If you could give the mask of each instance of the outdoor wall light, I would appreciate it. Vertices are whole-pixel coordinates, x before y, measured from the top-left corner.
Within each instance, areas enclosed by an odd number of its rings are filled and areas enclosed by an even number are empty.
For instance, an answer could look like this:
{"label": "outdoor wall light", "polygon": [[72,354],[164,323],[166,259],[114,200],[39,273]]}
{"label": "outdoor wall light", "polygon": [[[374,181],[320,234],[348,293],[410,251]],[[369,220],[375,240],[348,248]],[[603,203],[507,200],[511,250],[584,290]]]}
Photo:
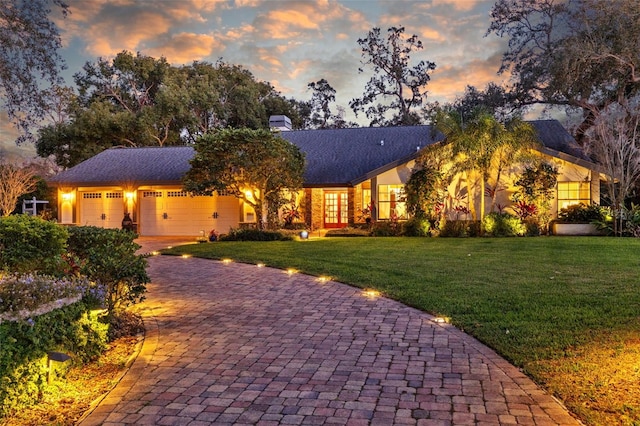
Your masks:
{"label": "outdoor wall light", "polygon": [[62,193],[62,199],[65,201],[71,201],[73,198],[73,193],[69,192],[66,192]]}
{"label": "outdoor wall light", "polygon": [[132,200],[134,198],[135,194],[136,193],[132,192],[129,191],[125,193],[125,195],[128,200]]}
{"label": "outdoor wall light", "polygon": [[53,352],[48,352],[47,361],[48,361],[47,376],[47,383],[49,384],[51,383],[54,371],[61,365],[65,365],[63,364],[72,358],[69,355],[61,352],[57,352],[51,351]]}
{"label": "outdoor wall light", "polygon": [[309,235],[308,231],[304,230],[302,231],[301,231],[299,235],[301,239],[306,240],[308,239]]}

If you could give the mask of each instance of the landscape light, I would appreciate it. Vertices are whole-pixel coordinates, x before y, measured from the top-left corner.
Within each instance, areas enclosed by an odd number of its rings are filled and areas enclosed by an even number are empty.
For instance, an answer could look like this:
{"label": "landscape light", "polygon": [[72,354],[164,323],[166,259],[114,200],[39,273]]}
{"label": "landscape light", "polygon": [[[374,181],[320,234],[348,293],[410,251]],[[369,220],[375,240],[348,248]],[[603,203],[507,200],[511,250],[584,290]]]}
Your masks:
{"label": "landscape light", "polygon": [[71,359],[71,356],[61,352],[57,352],[51,351],[53,352],[48,352],[47,361],[48,361],[47,378],[47,383],[50,384],[52,380],[52,374],[59,365],[64,365],[64,363]]}
{"label": "landscape light", "polygon": [[304,230],[302,231],[301,231],[299,235],[302,240],[307,240],[309,236],[309,235],[308,231]]}
{"label": "landscape light", "polygon": [[225,258],[221,260],[223,264],[229,264],[233,262],[232,259],[228,258]]}

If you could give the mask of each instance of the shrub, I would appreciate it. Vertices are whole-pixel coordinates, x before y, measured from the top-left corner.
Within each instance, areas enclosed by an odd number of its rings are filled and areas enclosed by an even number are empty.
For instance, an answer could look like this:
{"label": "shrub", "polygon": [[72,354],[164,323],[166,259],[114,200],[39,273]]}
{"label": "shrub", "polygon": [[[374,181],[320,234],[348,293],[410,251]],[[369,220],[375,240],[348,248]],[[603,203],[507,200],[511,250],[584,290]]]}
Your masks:
{"label": "shrub", "polygon": [[0,266],[15,272],[28,272],[39,271],[45,273],[56,273],[60,267],[62,254],[64,253],[68,234],[67,229],[55,223],[46,221],[36,216],[22,215],[14,215],[0,219]]}
{"label": "shrub", "polygon": [[293,240],[293,236],[278,231],[274,231],[254,229],[232,229],[229,233],[220,237],[220,241],[284,241]]}
{"label": "shrub", "polygon": [[405,236],[416,237],[426,237],[430,236],[430,222],[425,218],[416,217],[412,217],[403,224],[403,233]]}
{"label": "shrub", "polygon": [[392,221],[379,221],[375,223],[372,227],[371,231],[371,235],[377,237],[385,237],[398,236],[401,234],[402,228],[397,221],[390,220]]}
{"label": "shrub", "polygon": [[525,235],[527,228],[521,221],[519,218],[508,213],[503,213],[493,212],[486,215],[483,220],[483,227],[486,236],[501,237],[508,237]]}
{"label": "shrub", "polygon": [[325,237],[360,237],[369,236],[370,232],[367,228],[359,227],[346,227],[344,228],[332,229],[326,232]]}
{"label": "shrub", "polygon": [[480,221],[456,220],[446,220],[442,226],[441,224],[439,236],[442,237],[474,237],[479,236],[480,232]]}
{"label": "shrub", "polygon": [[121,311],[129,305],[143,300],[149,278],[146,272],[147,263],[144,256],[134,254],[140,246],[133,241],[137,234],[117,229],[110,229],[89,226],[69,228],[68,251],[79,260],[77,264],[79,273],[94,281],[105,289],[105,304],[111,316]]}
{"label": "shrub", "polygon": [[594,204],[589,206],[582,204],[571,205],[561,210],[558,215],[558,219],[563,222],[570,223],[580,223],[603,222],[606,220],[607,214],[607,209],[603,207]]}
{"label": "shrub", "polygon": [[26,321],[7,321],[0,323],[0,417],[20,409],[37,401],[47,381],[46,356],[48,351],[59,351],[72,355],[73,362],[84,362],[94,358],[104,350],[106,343],[106,326],[99,321],[98,314],[91,314],[88,306],[81,301]]}

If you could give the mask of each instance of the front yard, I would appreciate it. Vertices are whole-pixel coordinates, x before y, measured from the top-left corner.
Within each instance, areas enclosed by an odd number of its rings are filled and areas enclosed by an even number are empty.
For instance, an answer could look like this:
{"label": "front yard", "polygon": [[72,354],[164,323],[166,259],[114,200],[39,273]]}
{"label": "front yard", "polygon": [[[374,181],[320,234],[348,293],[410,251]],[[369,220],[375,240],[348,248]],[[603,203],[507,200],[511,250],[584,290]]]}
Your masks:
{"label": "front yard", "polygon": [[449,321],[494,349],[559,398],[587,424],[640,424],[640,274],[640,239],[587,237],[495,238],[464,239],[426,238],[331,238],[284,242],[221,242],[177,247],[164,252],[170,254],[188,254],[215,259],[230,258],[238,262],[260,263],[279,268],[292,268],[314,275],[327,275],[338,281],[364,288],[378,289],[387,296],[433,314],[446,317]]}

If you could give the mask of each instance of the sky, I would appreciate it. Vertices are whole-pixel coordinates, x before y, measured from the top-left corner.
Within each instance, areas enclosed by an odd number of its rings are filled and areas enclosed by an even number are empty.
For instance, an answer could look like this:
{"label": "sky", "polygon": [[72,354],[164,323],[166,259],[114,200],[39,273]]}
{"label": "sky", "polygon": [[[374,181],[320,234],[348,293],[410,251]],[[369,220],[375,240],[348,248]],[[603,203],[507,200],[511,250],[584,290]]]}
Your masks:
{"label": "sky", "polygon": [[[379,26],[384,34],[388,28],[404,26],[406,35],[416,34],[425,48],[412,54],[412,64],[424,59],[437,64],[427,88],[430,101],[447,102],[462,94],[467,84],[483,88],[490,82],[502,82],[508,77],[497,74],[507,41],[485,33],[490,24],[490,12],[494,0],[328,0],[306,1],[272,0],[67,0],[71,13],[65,18],[54,16],[64,43],[60,53],[66,62],[67,70],[62,73],[68,85],[73,85],[73,74],[79,71],[86,62],[95,62],[99,58],[109,59],[124,50],[158,58],[162,56],[175,65],[189,64],[195,61],[215,62],[219,60],[244,66],[259,80],[270,82],[282,95],[308,101],[311,95],[306,85],[324,78],[336,89],[336,103],[347,110],[347,118],[366,126],[368,122],[364,116],[355,117],[348,106],[349,100],[361,96],[371,73],[366,67],[359,73],[363,60],[357,40],[366,37],[369,30]],[[15,148],[16,133],[10,127],[5,115],[0,110],[0,154],[19,152],[24,155],[33,155],[33,147]]]}

